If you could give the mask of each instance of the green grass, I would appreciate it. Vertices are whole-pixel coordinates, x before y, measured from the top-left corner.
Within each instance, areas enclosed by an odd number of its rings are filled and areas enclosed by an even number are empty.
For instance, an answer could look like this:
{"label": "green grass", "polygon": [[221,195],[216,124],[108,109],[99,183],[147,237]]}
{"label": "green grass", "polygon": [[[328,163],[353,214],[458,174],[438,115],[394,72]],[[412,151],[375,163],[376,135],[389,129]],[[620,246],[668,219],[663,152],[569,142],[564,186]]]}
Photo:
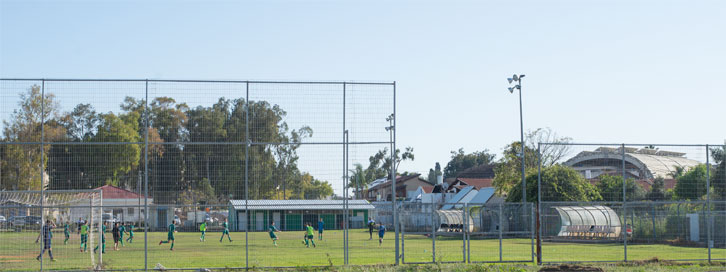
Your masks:
{"label": "green grass", "polygon": [[[149,233],[149,246],[148,264],[151,269],[159,263],[167,268],[202,268],[245,267],[245,232],[231,232],[233,243],[226,240],[219,242],[220,232],[207,233],[206,242],[199,242],[199,233],[177,233],[174,251],[169,251],[169,244],[158,245],[159,240],[166,239],[166,232]],[[282,266],[338,266],[343,264],[343,244],[341,231],[326,231],[324,241],[316,240],[317,248],[306,248],[302,243],[302,231],[279,233],[278,247],[273,247],[267,232],[249,232],[249,267]],[[543,248],[543,262],[589,261],[615,261],[623,259],[623,247],[619,244],[544,243]],[[40,245],[34,243],[37,234],[29,232],[16,233],[4,232],[0,234],[0,270],[38,270],[39,262],[35,261]],[[368,240],[368,233],[361,230],[351,230],[349,248],[350,265],[365,265],[392,264],[394,260],[394,233],[387,233],[383,245],[379,246],[374,233],[374,240]],[[135,241],[114,252],[111,235],[106,233],[107,245],[103,259],[104,269],[144,269],[144,233],[136,233]],[[79,236],[73,233],[68,244],[63,246],[63,233],[56,233],[52,243],[56,262],[49,262],[47,254],[44,269],[90,269],[90,253],[79,253]],[[703,248],[678,247],[665,245],[629,245],[628,250],[629,260],[645,260],[657,257],[661,259],[706,259],[707,250]],[[405,262],[432,262],[432,240],[420,235],[405,235]],[[503,243],[502,261],[530,261],[531,244],[529,239],[505,239]],[[436,260],[440,262],[463,261],[462,240],[443,237],[436,240]],[[499,261],[499,241],[495,239],[471,240],[471,261]],[[713,249],[713,258],[726,258],[726,249]]]}

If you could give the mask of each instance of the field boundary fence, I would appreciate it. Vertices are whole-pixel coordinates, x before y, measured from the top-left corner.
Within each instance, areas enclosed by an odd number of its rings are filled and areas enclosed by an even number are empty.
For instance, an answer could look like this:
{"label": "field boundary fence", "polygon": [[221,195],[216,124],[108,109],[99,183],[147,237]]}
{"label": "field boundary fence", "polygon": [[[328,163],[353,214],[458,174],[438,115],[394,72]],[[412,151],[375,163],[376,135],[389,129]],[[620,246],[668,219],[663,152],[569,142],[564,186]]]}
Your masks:
{"label": "field boundary fence", "polygon": [[[0,203],[0,213],[13,218],[12,222],[0,222],[0,234],[7,234],[9,241],[24,235],[28,240],[18,240],[18,247],[0,246],[0,255],[7,255],[9,269],[52,270],[125,269],[132,270],[170,269],[276,267],[291,267],[308,264],[298,260],[276,263],[259,255],[257,232],[266,233],[275,220],[284,235],[289,230],[302,233],[305,223],[317,227],[320,220],[335,236],[340,230],[340,251],[331,252],[326,260],[312,265],[369,264],[348,258],[351,254],[372,255],[373,251],[350,243],[352,229],[363,229],[374,210],[359,201],[365,199],[360,179],[367,178],[356,174],[355,164],[368,163],[368,157],[381,153],[381,161],[393,161],[396,155],[396,82],[210,80],[94,79],[18,79],[0,78],[0,188],[3,194],[37,191],[46,196],[65,190],[99,189],[106,192],[97,219],[108,225],[107,237],[111,240],[111,229],[115,223],[134,230],[143,243],[134,258],[144,260],[126,267],[111,254],[101,254],[92,262],[71,257],[71,247],[53,243],[54,253],[58,259],[73,259],[73,264],[50,262],[47,255],[42,255],[37,265],[20,256],[34,256],[43,249],[45,243],[33,244],[31,240],[47,226],[46,220],[57,221],[55,235],[63,234],[61,222],[70,224],[72,242],[76,242],[76,231],[89,216],[51,212],[55,207],[44,202],[32,204],[9,201]],[[174,222],[181,238],[190,232],[200,232],[201,222],[208,222],[210,231],[231,231],[238,240],[244,232],[244,246],[218,258],[219,266],[206,264],[200,259],[199,265],[179,260],[178,264],[169,264],[171,253],[154,253],[158,239]],[[381,173],[371,178],[393,179],[392,194],[396,196],[395,163],[379,167]],[[392,222],[387,223],[394,240],[398,240],[397,209],[392,209]],[[399,243],[391,243],[396,248],[382,263],[399,264]],[[37,228],[24,223],[38,215]],[[331,200],[317,200],[324,196],[328,198],[334,194],[338,197]],[[30,267],[22,267],[17,262],[32,263]]]}
{"label": "field boundary fence", "polygon": [[[724,194],[726,187],[724,156],[725,145],[630,144],[538,143],[536,152],[538,156],[537,171],[528,176],[528,189],[528,199],[537,199],[536,255],[538,263],[616,262],[643,261],[654,258],[676,261],[706,261],[723,260],[726,256],[726,208]],[[591,252],[585,256],[580,252]]]}

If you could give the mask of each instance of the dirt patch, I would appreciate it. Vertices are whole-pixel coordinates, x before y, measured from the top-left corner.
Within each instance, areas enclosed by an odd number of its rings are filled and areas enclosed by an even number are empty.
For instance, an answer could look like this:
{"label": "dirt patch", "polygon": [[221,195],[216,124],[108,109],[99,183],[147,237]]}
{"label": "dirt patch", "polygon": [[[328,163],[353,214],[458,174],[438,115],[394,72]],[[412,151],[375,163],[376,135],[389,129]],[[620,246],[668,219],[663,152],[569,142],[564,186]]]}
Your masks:
{"label": "dirt patch", "polygon": [[576,272],[582,271],[591,272],[604,272],[603,268],[586,266],[576,265],[560,265],[558,266],[550,266],[544,267],[539,270],[541,272],[563,272],[561,271]]}
{"label": "dirt patch", "polygon": [[659,258],[655,257],[647,260],[631,261],[626,264],[628,265],[641,266],[643,265],[652,264],[671,265],[674,265],[675,263],[671,261],[665,260],[660,260]]}

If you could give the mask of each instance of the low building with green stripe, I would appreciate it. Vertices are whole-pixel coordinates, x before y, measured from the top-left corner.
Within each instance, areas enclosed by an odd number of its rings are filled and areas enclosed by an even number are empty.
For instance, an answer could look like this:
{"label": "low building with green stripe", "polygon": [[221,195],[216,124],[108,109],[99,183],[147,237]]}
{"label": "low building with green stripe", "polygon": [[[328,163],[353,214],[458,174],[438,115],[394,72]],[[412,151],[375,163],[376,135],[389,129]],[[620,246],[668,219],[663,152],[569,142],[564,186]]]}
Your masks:
{"label": "low building with green stripe", "polygon": [[[229,215],[230,229],[238,231],[266,231],[271,222],[276,222],[276,226],[281,230],[303,230],[304,223],[309,223],[317,229],[319,219],[322,217],[326,230],[343,229],[344,201],[338,200],[229,200]],[[369,217],[375,208],[366,200],[348,200],[349,218],[349,228],[364,228]]]}

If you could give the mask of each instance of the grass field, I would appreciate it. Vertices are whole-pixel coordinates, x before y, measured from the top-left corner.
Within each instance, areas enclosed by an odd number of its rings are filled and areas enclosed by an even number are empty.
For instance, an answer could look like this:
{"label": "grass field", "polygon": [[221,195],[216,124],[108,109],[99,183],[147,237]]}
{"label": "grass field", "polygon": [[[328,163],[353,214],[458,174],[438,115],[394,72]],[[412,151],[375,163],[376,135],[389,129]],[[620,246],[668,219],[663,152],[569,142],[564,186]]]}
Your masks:
{"label": "grass field", "polygon": [[[226,240],[219,242],[220,232],[207,233],[206,242],[199,242],[199,233],[177,233],[174,251],[169,251],[169,244],[158,245],[159,240],[166,239],[166,232],[155,232],[148,235],[149,247],[148,264],[151,269],[159,263],[167,268],[216,268],[245,266],[245,232],[231,232],[233,243]],[[317,247],[306,248],[302,243],[302,231],[279,233],[278,247],[274,247],[266,232],[249,232],[249,267],[280,266],[322,266],[343,264],[343,244],[341,231],[326,231],[324,241],[315,240]],[[544,243],[543,248],[543,262],[591,261],[617,261],[623,259],[623,247],[619,244]],[[2,232],[0,238],[0,270],[38,270],[39,262],[35,261],[40,245],[34,243],[37,234],[29,232]],[[361,230],[351,230],[349,246],[350,265],[390,264],[394,263],[394,234],[389,232],[380,247],[374,233],[374,240],[368,240],[368,233]],[[63,245],[63,233],[55,233],[53,241],[54,256],[58,261],[52,262],[45,256],[44,269],[91,269],[89,253],[79,253],[79,236],[73,233],[67,245]],[[111,235],[107,233],[106,253],[103,257],[103,267],[107,269],[144,269],[144,233],[137,233],[134,242],[114,252]],[[653,258],[668,259],[703,259],[707,257],[707,249],[661,245],[629,245],[628,250],[628,260],[645,260]],[[405,235],[405,262],[432,262],[432,240],[422,235]],[[436,261],[451,262],[463,260],[463,244],[459,237],[439,237],[436,242]],[[531,259],[531,241],[527,239],[505,239],[503,243],[502,261],[527,261]],[[495,239],[471,240],[471,261],[499,261],[499,241]],[[726,249],[712,249],[713,258],[726,258]]]}

